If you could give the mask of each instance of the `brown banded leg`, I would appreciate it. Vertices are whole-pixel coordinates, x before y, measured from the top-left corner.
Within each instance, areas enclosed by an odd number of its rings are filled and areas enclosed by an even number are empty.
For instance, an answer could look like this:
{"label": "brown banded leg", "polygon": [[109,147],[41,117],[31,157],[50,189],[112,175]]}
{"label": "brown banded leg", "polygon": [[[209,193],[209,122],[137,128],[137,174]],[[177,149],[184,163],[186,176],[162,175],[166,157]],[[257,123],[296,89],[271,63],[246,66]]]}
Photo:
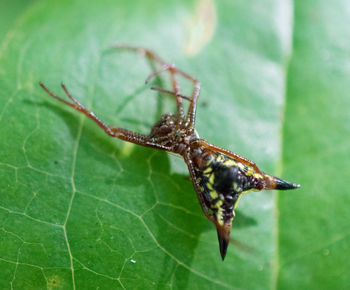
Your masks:
{"label": "brown banded leg", "polygon": [[76,100],[69,92],[63,83],[61,85],[68,98],[73,102],[69,102],[51,92],[44,84],[40,83],[40,85],[47,94],[61,102],[69,106],[82,113],[92,120],[111,137],[115,137],[120,139],[126,141],[139,145],[150,147],[163,150],[170,151],[170,148],[163,145],[157,143],[148,136],[144,135],[121,128],[111,127],[107,125],[101,120],[92,112],[87,109]]}
{"label": "brown banded leg", "polygon": [[263,176],[264,176],[264,174],[258,167],[255,163],[239,155],[228,150],[222,148],[218,146],[212,144],[202,139],[197,139],[195,142],[199,145],[211,150],[220,152],[229,156],[246,165],[252,167],[255,171]]}
{"label": "brown banded leg", "polygon": [[[153,90],[168,94],[175,96],[175,92],[171,91],[161,88],[155,87],[151,87],[151,90]],[[183,95],[181,94],[176,94],[183,99],[185,99],[189,101],[191,101],[191,98]]]}
{"label": "brown banded leg", "polygon": [[134,51],[143,54],[151,60],[158,62],[161,66],[159,69],[151,73],[146,80],[147,83],[155,76],[160,73],[168,70],[171,76],[172,85],[177,106],[177,111],[180,117],[184,117],[183,106],[182,101],[183,97],[180,93],[180,87],[175,74],[179,74],[193,83],[193,89],[191,97],[191,101],[186,118],[188,127],[194,127],[195,123],[196,108],[196,104],[200,89],[200,84],[195,78],[181,70],[177,68],[173,65],[167,63],[156,54],[152,51],[145,48],[121,44],[118,43],[111,46],[114,48],[122,48]]}
{"label": "brown banded leg", "polygon": [[159,74],[165,71],[169,71],[170,73],[172,86],[175,93],[175,97],[177,108],[177,113],[182,119],[184,115],[183,110],[182,98],[178,96],[180,89],[179,84],[176,78],[175,74],[172,69],[174,65],[166,63],[163,59],[158,56],[157,54],[150,50],[142,47],[128,45],[119,43],[116,43],[111,46],[111,48],[120,48],[132,51],[143,55],[150,60],[155,62],[161,65],[161,67],[150,74],[146,79],[146,84],[154,77]]}
{"label": "brown banded leg", "polygon": [[194,85],[192,95],[192,100],[189,107],[187,115],[188,127],[194,129],[195,127],[196,110],[197,102],[200,90],[200,83],[195,79],[193,79],[193,83]]}
{"label": "brown banded leg", "polygon": [[[190,98],[186,97],[184,97],[190,101],[190,105],[187,113],[186,120],[186,127],[195,129],[194,128],[195,125],[196,109],[197,100],[199,95],[200,89],[200,83],[195,78],[174,66],[170,66],[166,69],[163,69],[169,71],[173,78],[173,83],[174,93],[177,100],[181,100],[181,108],[182,106],[182,101],[183,95],[179,94],[179,88],[177,80],[175,78],[175,74],[179,74],[193,83],[193,87],[192,94]],[[152,74],[151,77],[155,76],[157,74]]]}
{"label": "brown banded leg", "polygon": [[189,156],[190,155],[184,155],[184,160],[188,167],[190,174],[191,179],[195,189],[197,196],[203,212],[208,219],[214,223],[216,222],[215,219],[214,215],[209,212],[209,209],[205,203],[205,202],[202,196],[202,193],[196,180],[196,176],[194,167],[192,161]]}

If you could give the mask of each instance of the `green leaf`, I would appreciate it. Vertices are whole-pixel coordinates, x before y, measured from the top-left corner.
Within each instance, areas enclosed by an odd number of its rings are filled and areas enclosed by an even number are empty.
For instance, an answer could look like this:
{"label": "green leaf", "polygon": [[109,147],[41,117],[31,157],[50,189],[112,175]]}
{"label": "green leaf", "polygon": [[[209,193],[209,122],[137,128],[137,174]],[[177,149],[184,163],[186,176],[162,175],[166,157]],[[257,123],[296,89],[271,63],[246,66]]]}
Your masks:
{"label": "green leaf", "polygon": [[295,9],[295,22],[294,51],[288,75],[288,92],[284,141],[284,166],[286,175],[293,174],[296,180],[302,184],[302,189],[290,195],[280,195],[278,204],[280,212],[279,227],[279,258],[277,286],[281,289],[316,288],[314,289],[349,289],[350,282],[348,271],[350,267],[349,257],[349,205],[350,199],[348,185],[350,178],[349,163],[350,137],[350,100],[349,96],[350,86],[350,41],[349,37],[350,30],[349,21],[350,17],[349,2],[344,0],[329,2],[315,0],[313,1],[297,1]]}
{"label": "green leaf", "polygon": [[[194,1],[119,1],[105,0],[88,4],[83,0],[67,1],[38,1],[30,5],[8,33],[0,48],[0,232],[0,285],[1,289],[76,288],[128,289],[169,288],[205,289],[222,288],[243,289],[292,288],[305,286],[321,277],[318,288],[339,274],[344,275],[334,286],[346,286],[346,259],[338,263],[346,249],[346,224],[345,200],[346,161],[348,124],[345,69],[349,44],[345,28],[336,29],[347,17],[346,10],[337,18],[340,8],[332,10],[338,25],[327,22],[328,5],[317,2],[321,15],[314,16],[311,3],[296,6],[295,43],[290,68],[288,63],[292,50],[292,29],[293,7],[288,0],[220,1],[204,0]],[[229,149],[257,162],[261,170],[277,175],[282,155],[282,133],[288,67],[287,111],[283,136],[283,166],[285,179],[302,183],[303,188],[296,192],[278,193],[269,192],[253,193],[241,199],[231,235],[254,250],[248,253],[231,244],[225,262],[221,262],[215,228],[202,213],[183,160],[165,153],[112,139],[87,118],[49,97],[37,84],[41,81],[61,97],[65,96],[59,84],[64,82],[74,97],[93,111],[107,123],[146,134],[162,113],[175,110],[171,96],[158,95],[143,83],[153,66],[141,56],[120,50],[107,50],[114,41],[147,47],[158,53],[161,57],[199,79],[202,86],[197,116],[197,130],[201,137],[212,143]],[[322,59],[324,51],[312,52],[327,39],[326,53],[332,60],[329,64]],[[169,78],[164,74],[151,85],[169,87]],[[183,94],[189,94],[191,85],[182,80]],[[317,254],[320,266],[316,270],[312,264],[313,254]],[[333,121],[320,121],[320,111]],[[327,181],[328,174],[333,174],[337,185]],[[320,26],[310,26],[315,16]],[[337,208],[337,219],[328,220]],[[331,275],[327,277],[326,267],[332,267]],[[328,111],[330,99],[334,107]]]}
{"label": "green leaf", "polygon": [[0,3],[0,41],[2,41],[10,28],[13,26],[16,21],[16,20],[27,8],[34,0],[28,0],[24,2],[25,1],[19,0],[2,0]]}

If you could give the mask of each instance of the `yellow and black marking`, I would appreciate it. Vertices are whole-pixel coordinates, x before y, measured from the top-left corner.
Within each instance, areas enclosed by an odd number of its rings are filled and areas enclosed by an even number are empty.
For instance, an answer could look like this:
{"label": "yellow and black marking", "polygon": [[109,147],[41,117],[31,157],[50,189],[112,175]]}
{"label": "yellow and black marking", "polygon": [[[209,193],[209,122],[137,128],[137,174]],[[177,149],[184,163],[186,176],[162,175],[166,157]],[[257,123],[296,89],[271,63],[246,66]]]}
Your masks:
{"label": "yellow and black marking", "polygon": [[[86,108],[75,99],[63,84],[61,86],[68,98],[67,100],[51,92],[44,84],[39,83],[43,90],[51,97],[83,114],[94,122],[108,135],[134,144],[152,148],[162,150],[182,156],[187,164],[199,201],[204,213],[216,225],[221,256],[224,260],[230,238],[230,232],[235,209],[242,194],[251,190],[272,189],[285,190],[298,188],[298,185],[261,172],[254,163],[234,153],[214,145],[200,138],[196,131],[195,125],[197,100],[199,95],[200,85],[197,79],[172,65],[165,62],[153,52],[142,47],[133,46],[122,44],[115,44],[112,48],[122,48],[143,54],[153,63],[157,66],[147,79],[146,83],[161,72],[166,71],[170,74],[173,91],[162,88],[151,88],[157,91],[173,95],[175,99],[177,109],[174,114],[167,113],[160,116],[160,120],[152,126],[150,134],[146,135],[137,133],[124,128],[108,126],[91,111]],[[182,76],[193,84],[193,89],[191,97],[183,96],[179,90],[179,84],[176,76]],[[189,101],[186,114],[183,104],[183,99]]]}
{"label": "yellow and black marking", "polygon": [[215,216],[217,224],[221,226],[226,225],[231,225],[234,217],[234,211],[242,194],[254,190],[261,190],[263,187],[263,176],[259,173],[255,172],[253,168],[249,167],[226,155],[217,152],[207,163],[204,169],[196,171],[197,177],[197,181],[201,190],[205,203]]}

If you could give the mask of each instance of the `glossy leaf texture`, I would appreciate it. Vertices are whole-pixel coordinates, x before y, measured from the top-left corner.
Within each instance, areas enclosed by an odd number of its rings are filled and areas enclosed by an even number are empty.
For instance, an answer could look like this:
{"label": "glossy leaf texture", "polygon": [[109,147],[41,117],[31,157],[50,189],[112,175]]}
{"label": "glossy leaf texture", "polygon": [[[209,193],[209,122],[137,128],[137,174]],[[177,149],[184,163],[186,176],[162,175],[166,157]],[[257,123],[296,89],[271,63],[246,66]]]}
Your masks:
{"label": "glossy leaf texture", "polygon": [[[350,14],[348,4],[343,0],[331,4],[313,0],[310,4],[285,0],[223,1],[118,1],[106,0],[93,2],[65,1],[35,1],[25,7],[14,24],[4,18],[4,25],[12,26],[2,41],[0,51],[0,259],[0,289],[120,289],[272,289],[319,288],[324,286],[347,287],[347,192],[346,188],[349,138],[349,101],[347,97],[349,73],[349,43],[346,22]],[[225,262],[221,262],[215,228],[203,215],[183,161],[166,153],[132,145],[109,137],[91,121],[47,96],[38,85],[40,80],[60,96],[65,96],[59,84],[64,82],[74,97],[108,123],[147,134],[162,113],[175,110],[172,98],[150,90],[150,86],[169,87],[169,77],[164,74],[147,87],[143,82],[154,66],[141,56],[109,48],[113,41],[149,47],[166,60],[199,79],[202,85],[197,118],[197,132],[210,142],[234,151],[257,162],[262,170],[302,184],[302,189],[294,192],[267,192],[253,193],[242,197],[231,235],[252,250],[248,251],[230,245]],[[181,80],[184,94],[189,94],[191,85]]]}
{"label": "glossy leaf texture", "polygon": [[294,50],[289,69],[285,126],[284,127],[284,150],[283,163],[285,175],[293,174],[303,186],[303,190],[296,191],[294,195],[279,195],[278,207],[280,212],[279,225],[279,260],[277,264],[277,288],[284,289],[288,288],[345,289],[350,286],[348,271],[350,264],[348,257],[350,248],[348,210],[350,199],[348,184],[350,177],[349,163],[350,159],[350,100],[349,96],[350,86],[350,40],[348,36],[350,32],[350,6],[348,1],[335,1],[331,3],[314,1],[297,1],[295,7]]}

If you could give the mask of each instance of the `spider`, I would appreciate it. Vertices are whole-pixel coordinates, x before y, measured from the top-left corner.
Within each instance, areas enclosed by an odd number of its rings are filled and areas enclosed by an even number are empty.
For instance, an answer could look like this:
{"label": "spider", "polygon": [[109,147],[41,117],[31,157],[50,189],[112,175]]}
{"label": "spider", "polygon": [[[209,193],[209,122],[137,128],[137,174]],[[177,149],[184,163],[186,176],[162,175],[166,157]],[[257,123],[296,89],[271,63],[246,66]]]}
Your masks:
{"label": "spider", "polygon": [[[215,225],[217,232],[221,257],[225,259],[230,237],[232,222],[235,216],[235,209],[241,196],[249,191],[272,190],[270,189],[285,190],[297,188],[301,186],[262,172],[255,163],[237,154],[209,143],[199,137],[195,129],[196,108],[200,87],[198,80],[171,64],[167,63],[151,50],[141,47],[119,44],[113,44],[112,48],[120,48],[142,54],[151,61],[160,66],[146,78],[146,84],[155,76],[165,71],[169,72],[172,86],[172,91],[161,88],[152,87],[151,89],[175,96],[176,112],[172,114],[168,113],[161,116],[159,121],[154,124],[149,135],[144,135],[122,128],[108,126],[91,111],[87,109],[72,96],[63,83],[61,85],[70,102],[51,92],[44,84],[40,84],[44,91],[52,97],[82,113],[92,120],[110,136],[139,145],[167,151],[181,156],[187,165],[193,185],[202,209],[206,217]],[[182,76],[193,84],[192,96],[188,97],[181,94],[177,76]],[[183,101],[189,101],[188,111],[184,112]]]}

